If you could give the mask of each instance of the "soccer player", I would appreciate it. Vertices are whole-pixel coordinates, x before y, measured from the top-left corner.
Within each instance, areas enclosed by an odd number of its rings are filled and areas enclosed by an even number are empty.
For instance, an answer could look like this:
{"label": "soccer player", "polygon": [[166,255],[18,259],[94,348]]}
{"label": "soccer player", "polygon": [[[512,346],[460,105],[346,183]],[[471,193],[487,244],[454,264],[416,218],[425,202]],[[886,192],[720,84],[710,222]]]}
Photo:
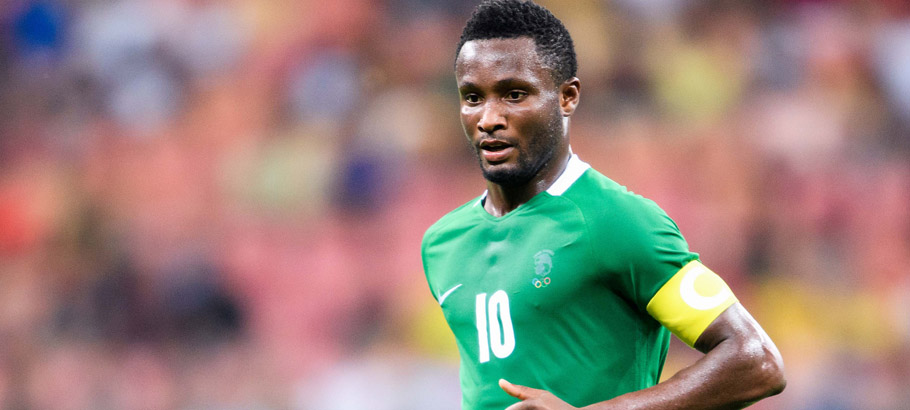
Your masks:
{"label": "soccer player", "polygon": [[[696,253],[690,252],[675,223],[653,202],[630,192],[592,168],[572,153],[569,143],[569,120],[579,103],[580,89],[573,43],[564,25],[547,10],[526,0],[492,0],[478,6],[463,31],[457,50],[455,69],[464,131],[477,156],[488,189],[480,196],[446,215],[426,231],[421,250],[428,284],[454,334],[459,349],[463,408],[472,410],[561,409],[713,409],[739,408],[782,391],[785,385],[781,355],[761,327],[740,304],[724,281],[700,262]],[[671,333],[706,355],[658,385]]]}

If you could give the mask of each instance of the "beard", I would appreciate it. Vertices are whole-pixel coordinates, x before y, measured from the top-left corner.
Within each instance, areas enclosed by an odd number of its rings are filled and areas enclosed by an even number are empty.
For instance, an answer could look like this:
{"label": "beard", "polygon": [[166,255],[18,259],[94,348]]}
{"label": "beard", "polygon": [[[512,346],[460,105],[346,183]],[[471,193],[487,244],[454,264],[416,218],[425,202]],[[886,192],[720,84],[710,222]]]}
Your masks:
{"label": "beard", "polygon": [[563,136],[562,116],[557,112],[547,121],[546,125],[525,139],[526,143],[513,145],[517,155],[516,163],[512,166],[499,166],[489,167],[485,166],[478,147],[474,146],[474,153],[479,163],[484,178],[489,181],[505,187],[516,187],[529,183],[552,159]]}

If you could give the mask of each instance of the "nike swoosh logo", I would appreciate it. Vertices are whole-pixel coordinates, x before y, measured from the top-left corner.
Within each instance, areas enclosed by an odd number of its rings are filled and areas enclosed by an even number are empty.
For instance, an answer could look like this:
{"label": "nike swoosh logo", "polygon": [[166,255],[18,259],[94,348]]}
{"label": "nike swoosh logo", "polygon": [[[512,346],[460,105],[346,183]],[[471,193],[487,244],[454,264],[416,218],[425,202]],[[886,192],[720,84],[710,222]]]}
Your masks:
{"label": "nike swoosh logo", "polygon": [[446,298],[453,292],[457,289],[462,286],[462,284],[458,284],[447,291],[438,299],[438,301],[440,305],[441,306]]}

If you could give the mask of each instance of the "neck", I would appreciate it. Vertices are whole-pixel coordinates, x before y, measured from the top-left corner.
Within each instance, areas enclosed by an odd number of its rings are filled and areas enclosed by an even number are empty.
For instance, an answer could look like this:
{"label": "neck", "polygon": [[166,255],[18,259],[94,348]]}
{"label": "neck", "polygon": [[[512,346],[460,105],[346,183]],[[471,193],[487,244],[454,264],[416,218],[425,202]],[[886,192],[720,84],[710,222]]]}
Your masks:
{"label": "neck", "polygon": [[493,216],[500,217],[505,215],[547,189],[558,179],[565,169],[571,155],[567,148],[555,154],[553,158],[543,166],[539,172],[529,181],[525,184],[513,186],[505,186],[487,181],[487,196],[483,205],[485,210]]}

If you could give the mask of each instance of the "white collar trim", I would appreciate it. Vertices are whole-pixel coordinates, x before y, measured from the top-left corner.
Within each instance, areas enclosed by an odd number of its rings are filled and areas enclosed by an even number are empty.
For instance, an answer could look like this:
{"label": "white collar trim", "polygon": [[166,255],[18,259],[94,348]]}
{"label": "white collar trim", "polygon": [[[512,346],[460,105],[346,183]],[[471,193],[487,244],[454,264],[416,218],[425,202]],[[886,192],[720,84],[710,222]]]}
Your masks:
{"label": "white collar trim", "polygon": [[574,182],[578,180],[584,172],[590,168],[589,164],[580,160],[576,154],[572,154],[563,172],[546,191],[548,194],[555,196],[560,196],[574,184]]}
{"label": "white collar trim", "polygon": [[[589,164],[579,159],[577,154],[572,154],[563,172],[546,191],[548,193],[553,196],[560,196],[578,180],[584,172],[590,168]],[[473,206],[477,206],[483,203],[488,194],[486,189]]]}

